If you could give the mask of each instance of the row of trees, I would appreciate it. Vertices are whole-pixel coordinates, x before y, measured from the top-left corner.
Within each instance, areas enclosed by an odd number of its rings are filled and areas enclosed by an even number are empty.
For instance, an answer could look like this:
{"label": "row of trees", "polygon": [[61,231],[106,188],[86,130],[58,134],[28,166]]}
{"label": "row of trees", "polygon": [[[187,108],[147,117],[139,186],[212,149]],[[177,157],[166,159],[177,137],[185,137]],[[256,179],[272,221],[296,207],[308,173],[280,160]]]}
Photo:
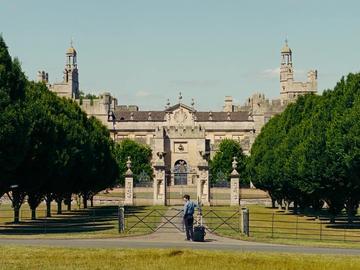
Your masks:
{"label": "row of trees", "polygon": [[19,219],[19,210],[26,196],[32,212],[32,218],[36,219],[36,208],[44,199],[46,200],[48,217],[50,213],[50,204],[54,199],[58,205],[58,212],[61,213],[61,205],[63,200],[71,208],[71,197],[73,193],[80,194],[83,198],[85,208],[88,200],[97,192],[113,185],[119,174],[119,170],[114,154],[115,146],[106,127],[93,117],[89,118],[75,102],[64,98],[60,98],[48,90],[45,84],[29,82],[21,70],[18,59],[12,60],[2,37],[0,37],[0,193],[0,197],[7,193],[12,201],[16,223]]}
{"label": "row of trees", "polygon": [[299,98],[296,103],[289,105],[283,113],[271,119],[265,126],[252,146],[248,169],[252,180],[256,187],[268,191],[273,201],[284,202],[288,206],[292,201],[296,212],[298,206],[302,209],[308,206],[318,211],[326,203],[332,216],[331,222],[335,221],[334,217],[345,208],[350,223],[357,211],[360,199],[360,74],[349,74],[346,79],[342,78],[333,90],[325,91],[322,96],[309,95]]}

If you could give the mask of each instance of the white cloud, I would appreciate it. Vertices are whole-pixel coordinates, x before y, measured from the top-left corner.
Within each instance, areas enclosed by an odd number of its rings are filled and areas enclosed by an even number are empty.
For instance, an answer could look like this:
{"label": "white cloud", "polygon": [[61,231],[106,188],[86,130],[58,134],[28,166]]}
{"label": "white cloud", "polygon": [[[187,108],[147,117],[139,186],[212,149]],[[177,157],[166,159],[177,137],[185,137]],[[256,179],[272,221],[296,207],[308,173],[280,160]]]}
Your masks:
{"label": "white cloud", "polygon": [[137,97],[141,97],[142,98],[151,96],[151,93],[150,92],[139,90],[141,91],[136,92],[135,96]]}
{"label": "white cloud", "polygon": [[[266,69],[261,72],[260,76],[264,78],[278,78],[280,74],[280,67],[275,67],[277,68],[272,68]],[[303,77],[306,73],[306,71],[301,69],[294,69],[294,74]]]}
{"label": "white cloud", "polygon": [[275,67],[277,68],[273,68],[267,69],[263,71],[262,70],[261,76],[267,78],[272,78],[279,77],[280,71],[280,67]]}

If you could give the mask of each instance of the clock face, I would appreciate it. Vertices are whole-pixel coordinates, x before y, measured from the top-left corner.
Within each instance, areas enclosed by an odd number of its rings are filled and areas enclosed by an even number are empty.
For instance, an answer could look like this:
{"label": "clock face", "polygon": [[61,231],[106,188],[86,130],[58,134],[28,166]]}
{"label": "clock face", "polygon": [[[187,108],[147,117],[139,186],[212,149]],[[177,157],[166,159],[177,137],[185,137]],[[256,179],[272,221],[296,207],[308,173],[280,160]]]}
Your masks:
{"label": "clock face", "polygon": [[174,119],[177,123],[182,124],[186,121],[188,117],[186,113],[182,110],[184,109],[182,109],[180,110],[176,112],[175,111],[174,118]]}

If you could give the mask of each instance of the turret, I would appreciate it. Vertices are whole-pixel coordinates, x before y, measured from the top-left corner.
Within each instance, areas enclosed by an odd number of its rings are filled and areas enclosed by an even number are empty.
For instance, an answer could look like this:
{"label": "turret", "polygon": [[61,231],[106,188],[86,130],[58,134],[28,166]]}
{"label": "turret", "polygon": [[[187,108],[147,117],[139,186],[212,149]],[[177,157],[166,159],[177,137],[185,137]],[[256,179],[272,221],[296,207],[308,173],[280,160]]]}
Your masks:
{"label": "turret", "polygon": [[48,84],[49,78],[48,73],[47,73],[44,71],[38,71],[37,76],[37,80],[38,82],[42,82],[46,84]]}
{"label": "turret", "polygon": [[280,77],[280,83],[281,87],[280,92],[285,92],[288,90],[289,84],[294,78],[293,71],[292,54],[292,50],[289,48],[287,40],[285,41],[285,45],[282,49],[281,52],[281,56]]}
{"label": "turret", "polygon": [[71,42],[71,47],[67,50],[66,55],[66,63],[64,71],[64,82],[68,84],[69,84],[71,93],[69,93],[69,96],[76,99],[79,98],[79,80],[78,76],[77,59],[77,53]]}

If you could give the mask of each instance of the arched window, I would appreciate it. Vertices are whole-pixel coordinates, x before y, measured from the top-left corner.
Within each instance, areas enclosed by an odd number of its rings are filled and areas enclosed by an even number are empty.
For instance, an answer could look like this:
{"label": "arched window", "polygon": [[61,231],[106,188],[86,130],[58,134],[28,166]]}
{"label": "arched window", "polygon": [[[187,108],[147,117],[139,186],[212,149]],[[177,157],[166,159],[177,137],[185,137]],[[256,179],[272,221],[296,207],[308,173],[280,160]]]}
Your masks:
{"label": "arched window", "polygon": [[179,160],[175,162],[174,169],[174,184],[177,185],[187,185],[187,176],[188,170],[186,161],[182,160]]}

